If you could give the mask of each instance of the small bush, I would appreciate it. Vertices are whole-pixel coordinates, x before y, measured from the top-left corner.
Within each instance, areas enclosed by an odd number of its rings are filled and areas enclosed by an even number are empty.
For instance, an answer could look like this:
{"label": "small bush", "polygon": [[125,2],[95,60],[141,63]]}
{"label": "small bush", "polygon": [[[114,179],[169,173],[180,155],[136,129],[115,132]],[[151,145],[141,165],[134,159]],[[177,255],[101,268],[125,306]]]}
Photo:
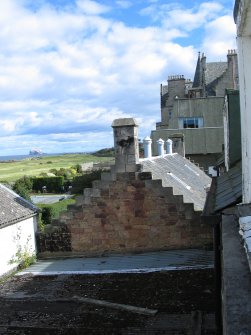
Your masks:
{"label": "small bush", "polygon": [[51,224],[54,216],[55,215],[54,211],[55,212],[53,207],[51,206],[47,206],[43,208],[42,209],[42,214],[41,219],[43,223],[43,224],[48,225],[46,224]]}

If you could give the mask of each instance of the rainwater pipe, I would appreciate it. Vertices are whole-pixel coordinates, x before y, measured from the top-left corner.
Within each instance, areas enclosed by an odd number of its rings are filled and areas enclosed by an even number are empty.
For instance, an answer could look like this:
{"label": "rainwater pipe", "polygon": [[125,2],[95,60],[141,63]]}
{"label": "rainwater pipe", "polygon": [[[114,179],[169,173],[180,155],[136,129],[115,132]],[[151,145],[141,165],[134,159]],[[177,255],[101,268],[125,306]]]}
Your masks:
{"label": "rainwater pipe", "polygon": [[166,142],[166,153],[168,154],[172,154],[173,152],[172,146],[173,142],[171,139],[168,139]]}
{"label": "rainwater pipe", "polygon": [[144,147],[144,158],[151,158],[152,156],[152,147],[151,149],[152,140],[151,138],[147,136],[148,137],[145,137],[143,141]]}
{"label": "rainwater pipe", "polygon": [[157,142],[158,148],[158,156],[163,156],[164,154],[164,140],[160,138]]}

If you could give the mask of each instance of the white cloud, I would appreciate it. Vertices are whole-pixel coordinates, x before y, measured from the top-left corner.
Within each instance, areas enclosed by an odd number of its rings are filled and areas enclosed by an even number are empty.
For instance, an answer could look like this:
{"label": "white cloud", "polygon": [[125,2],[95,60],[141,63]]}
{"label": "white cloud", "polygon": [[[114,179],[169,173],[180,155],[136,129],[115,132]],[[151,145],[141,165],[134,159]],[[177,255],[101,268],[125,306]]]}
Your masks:
{"label": "white cloud", "polygon": [[119,0],[115,2],[117,3],[116,4],[120,7],[124,9],[125,9],[129,8],[133,6],[133,3],[131,1],[123,0]]}
{"label": "white cloud", "polygon": [[[107,134],[111,135],[111,124],[114,118],[123,117],[136,117],[140,122],[140,136],[148,135],[156,122],[160,120],[159,93],[159,86],[169,75],[182,74],[192,78],[198,51],[193,45],[193,31],[197,35],[199,27],[201,50],[212,56],[226,55],[227,50],[234,47],[227,42],[234,40],[234,24],[228,14],[219,2],[203,2],[197,7],[186,8],[176,3],[162,5],[157,1],[141,2],[150,6],[141,11],[143,21],[150,15],[153,21],[142,24],[128,24],[125,16],[123,23],[114,16],[115,7],[111,5],[107,6],[100,1],[80,0],[69,0],[69,5],[62,7],[53,5],[45,0],[34,10],[27,6],[28,0],[1,0],[0,8],[0,136],[5,136],[0,142],[1,152],[16,148],[20,152],[20,140],[26,153],[32,147],[43,147],[44,151],[50,152],[71,151],[90,148],[106,146]],[[140,2],[124,1],[120,0],[113,3],[125,10],[123,13],[137,15],[136,11],[132,12]],[[188,42],[184,45],[179,44],[177,38],[182,38]],[[62,134],[66,134],[65,144]]]}
{"label": "white cloud", "polygon": [[173,2],[173,3],[166,4],[162,5],[162,4],[155,3],[141,10],[141,14],[149,16],[155,21],[161,21],[163,26],[167,29],[173,28],[174,27],[178,28],[182,31],[190,31],[198,28],[204,25],[212,19],[216,17],[223,9],[223,7],[220,3],[216,2],[203,2],[198,6],[192,7],[189,9],[184,8],[181,4]]}
{"label": "white cloud", "polygon": [[235,39],[236,31],[236,27],[233,21],[232,16],[226,15],[218,18],[209,23],[207,27],[206,26],[206,31],[205,38],[203,42],[203,49],[210,58],[212,59],[226,57],[227,50],[236,48],[236,37]]}
{"label": "white cloud", "polygon": [[95,1],[89,0],[78,0],[77,2],[77,6],[87,14],[93,15],[97,15],[105,13],[109,11],[110,10],[108,6],[106,6],[102,5]]}
{"label": "white cloud", "polygon": [[[196,29],[206,24],[213,18],[215,18],[218,13],[223,10],[220,4],[214,2],[210,3],[202,3],[198,9],[187,10],[179,9],[174,9],[170,14],[169,18],[165,21],[165,25],[169,26],[174,24],[176,27],[180,27],[181,30],[190,31]],[[176,21],[179,17],[177,25],[175,23],[175,19]]]}

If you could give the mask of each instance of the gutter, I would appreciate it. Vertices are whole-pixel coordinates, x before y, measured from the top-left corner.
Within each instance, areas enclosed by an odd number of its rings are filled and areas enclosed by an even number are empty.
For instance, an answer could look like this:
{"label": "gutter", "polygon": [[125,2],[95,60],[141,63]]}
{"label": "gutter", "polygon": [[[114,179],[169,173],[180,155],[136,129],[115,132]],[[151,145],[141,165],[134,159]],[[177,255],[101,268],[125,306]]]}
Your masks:
{"label": "gutter", "polygon": [[20,217],[4,223],[0,223],[0,229],[13,225],[22,221],[28,219],[37,215],[38,215],[39,211],[37,211],[32,214]]}

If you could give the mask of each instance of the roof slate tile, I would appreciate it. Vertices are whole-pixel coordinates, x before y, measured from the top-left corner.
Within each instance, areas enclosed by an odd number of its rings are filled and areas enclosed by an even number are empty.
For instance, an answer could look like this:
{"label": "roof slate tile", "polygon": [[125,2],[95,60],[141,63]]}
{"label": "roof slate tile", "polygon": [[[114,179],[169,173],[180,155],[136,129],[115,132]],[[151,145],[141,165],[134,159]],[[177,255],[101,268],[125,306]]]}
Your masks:
{"label": "roof slate tile", "polygon": [[0,184],[0,228],[7,226],[26,219],[32,217],[38,213],[38,209],[31,203],[27,201],[11,190],[2,184]]}

